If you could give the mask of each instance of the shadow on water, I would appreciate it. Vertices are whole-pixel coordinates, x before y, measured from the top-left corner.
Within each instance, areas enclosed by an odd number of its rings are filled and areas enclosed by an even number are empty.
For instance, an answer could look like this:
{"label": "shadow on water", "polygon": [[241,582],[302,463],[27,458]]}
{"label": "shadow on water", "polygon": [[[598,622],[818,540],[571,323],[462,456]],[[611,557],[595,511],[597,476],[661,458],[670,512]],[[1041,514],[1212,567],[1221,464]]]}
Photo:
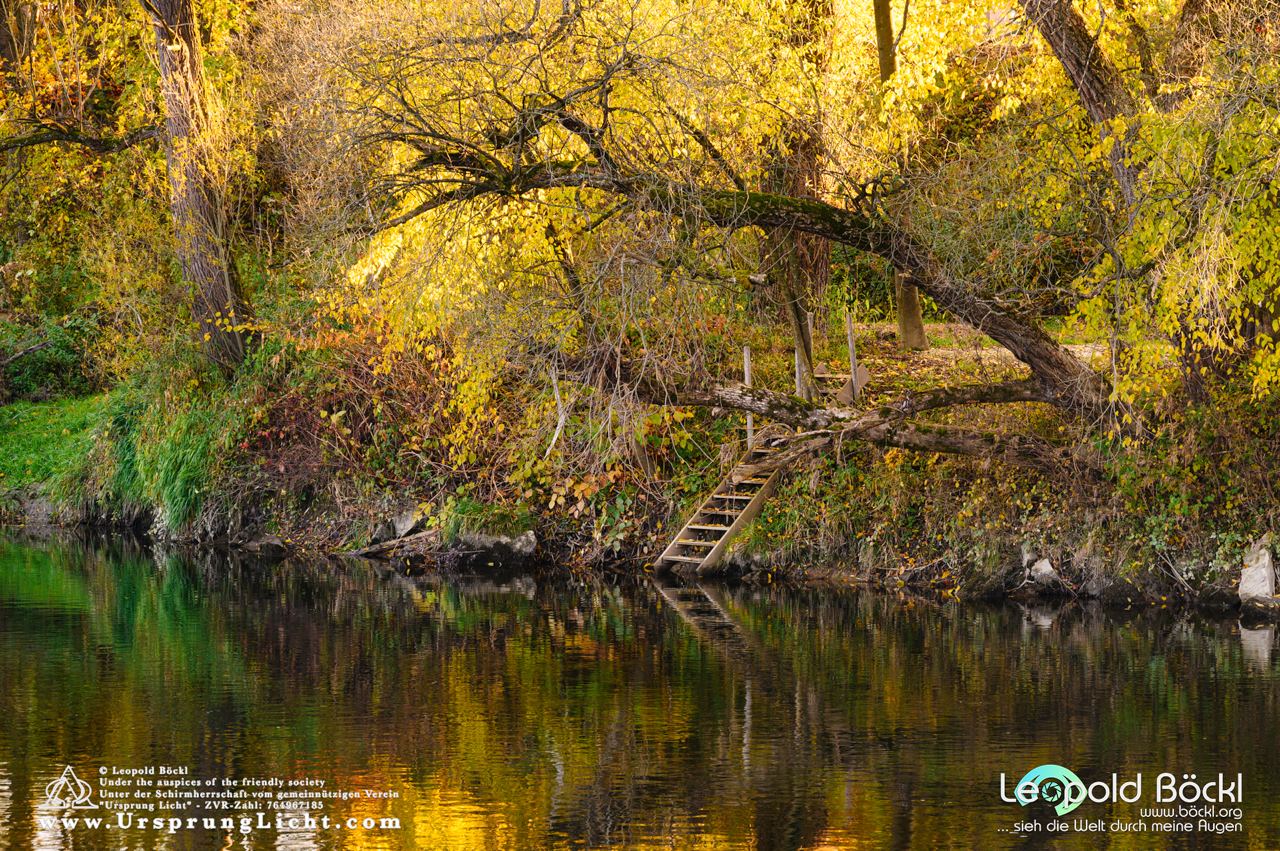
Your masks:
{"label": "shadow on water", "polygon": [[[839,589],[700,587],[553,573],[407,577],[360,562],[256,563],[216,554],[160,553],[119,542],[0,543],[0,843],[8,847],[225,847],[218,831],[99,833],[42,824],[44,789],[69,764],[88,778],[104,766],[186,765],[195,777],[315,777],[335,788],[391,790],[399,797],[330,803],[332,816],[395,816],[401,828],[389,831],[262,830],[237,840],[251,847],[526,848],[555,847],[837,848],[1044,847],[1043,832],[1009,832],[1021,820],[1046,824],[1043,812],[1000,801],[1000,772],[1014,782],[1033,765],[1058,762],[1088,779],[1176,772],[1244,774],[1246,835],[1073,834],[1055,839],[1055,847],[1273,847],[1279,845],[1280,740],[1267,732],[1280,715],[1274,631],[1148,612],[1117,614],[1078,604],[1057,608],[964,606]],[[1136,806],[1086,803],[1067,819],[1136,819]]]}

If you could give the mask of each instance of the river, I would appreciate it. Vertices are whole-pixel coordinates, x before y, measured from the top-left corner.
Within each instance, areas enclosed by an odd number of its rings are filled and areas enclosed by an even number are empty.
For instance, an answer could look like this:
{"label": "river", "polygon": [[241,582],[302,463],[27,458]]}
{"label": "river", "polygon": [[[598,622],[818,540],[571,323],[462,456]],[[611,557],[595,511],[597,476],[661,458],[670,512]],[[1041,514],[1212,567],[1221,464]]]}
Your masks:
{"label": "river", "polygon": [[[1076,602],[1057,607],[983,606],[841,588],[663,587],[646,578],[578,576],[566,571],[413,578],[361,562],[250,563],[224,555],[160,553],[125,542],[34,542],[0,538],[0,846],[10,848],[751,848],[1280,847],[1280,689],[1273,631],[1158,611],[1107,612]],[[1004,801],[1029,768],[1065,765],[1086,783],[1143,777],[1142,801],[1089,800],[1058,820],[1043,801]],[[1200,780],[1240,777],[1240,814],[1191,827],[1154,827],[1142,809],[1177,823],[1177,804],[1155,803],[1157,777],[1195,772]]]}

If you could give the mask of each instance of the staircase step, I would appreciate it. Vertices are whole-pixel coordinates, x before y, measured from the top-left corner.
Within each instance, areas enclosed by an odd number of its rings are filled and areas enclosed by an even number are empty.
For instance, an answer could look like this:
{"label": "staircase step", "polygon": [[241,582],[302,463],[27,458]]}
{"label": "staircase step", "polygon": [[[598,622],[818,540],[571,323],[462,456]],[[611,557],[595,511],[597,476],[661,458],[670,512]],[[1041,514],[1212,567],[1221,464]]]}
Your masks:
{"label": "staircase step", "polygon": [[754,494],[750,495],[736,494],[716,494],[711,498],[718,499],[745,501],[749,502],[755,498]]}
{"label": "staircase step", "polygon": [[689,530],[706,531],[714,531],[721,532],[726,531],[731,527],[724,525],[711,525],[689,524],[685,528]]}
{"label": "staircase step", "polygon": [[686,546],[696,546],[712,548],[719,544],[719,540],[709,541],[702,541],[690,539],[678,539],[675,543]]}
{"label": "staircase step", "polygon": [[687,557],[672,555],[667,555],[661,559],[665,561],[672,561],[693,564],[701,564],[703,560],[702,558]]}

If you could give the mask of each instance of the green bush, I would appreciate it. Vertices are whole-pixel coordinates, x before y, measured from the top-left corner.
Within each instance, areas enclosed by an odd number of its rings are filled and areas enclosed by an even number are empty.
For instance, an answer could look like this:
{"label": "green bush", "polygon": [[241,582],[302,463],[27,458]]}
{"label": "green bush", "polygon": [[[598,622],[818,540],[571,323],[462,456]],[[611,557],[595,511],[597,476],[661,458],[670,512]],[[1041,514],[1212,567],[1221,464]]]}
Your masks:
{"label": "green bush", "polygon": [[28,347],[39,344],[41,348],[18,357],[5,365],[0,380],[0,398],[40,401],[86,395],[93,390],[84,355],[88,342],[95,330],[92,322],[80,317],[71,317],[56,323],[50,322],[35,328],[23,324],[0,322],[0,361],[7,360]]}

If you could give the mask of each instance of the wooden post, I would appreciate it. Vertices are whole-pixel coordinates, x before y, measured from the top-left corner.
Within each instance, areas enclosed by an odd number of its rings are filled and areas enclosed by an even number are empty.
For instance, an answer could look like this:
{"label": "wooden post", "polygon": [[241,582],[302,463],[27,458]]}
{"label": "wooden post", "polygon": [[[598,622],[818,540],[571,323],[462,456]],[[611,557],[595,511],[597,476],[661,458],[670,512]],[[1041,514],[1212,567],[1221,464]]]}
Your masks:
{"label": "wooden post", "polygon": [[858,384],[858,366],[853,322],[851,312],[846,309],[845,324],[847,343],[850,365],[850,374],[855,402],[859,397],[861,389]]}
{"label": "wooden post", "polygon": [[801,349],[801,345],[798,341],[795,346],[794,357],[794,371],[795,395],[803,397],[803,387],[801,367],[801,360],[802,354]]}
{"label": "wooden post", "polygon": [[[744,384],[747,388],[752,386],[751,357],[751,351],[749,346],[743,346],[743,353],[744,375]],[[747,443],[748,449],[754,441],[754,427],[753,416],[750,412],[746,414]]]}

